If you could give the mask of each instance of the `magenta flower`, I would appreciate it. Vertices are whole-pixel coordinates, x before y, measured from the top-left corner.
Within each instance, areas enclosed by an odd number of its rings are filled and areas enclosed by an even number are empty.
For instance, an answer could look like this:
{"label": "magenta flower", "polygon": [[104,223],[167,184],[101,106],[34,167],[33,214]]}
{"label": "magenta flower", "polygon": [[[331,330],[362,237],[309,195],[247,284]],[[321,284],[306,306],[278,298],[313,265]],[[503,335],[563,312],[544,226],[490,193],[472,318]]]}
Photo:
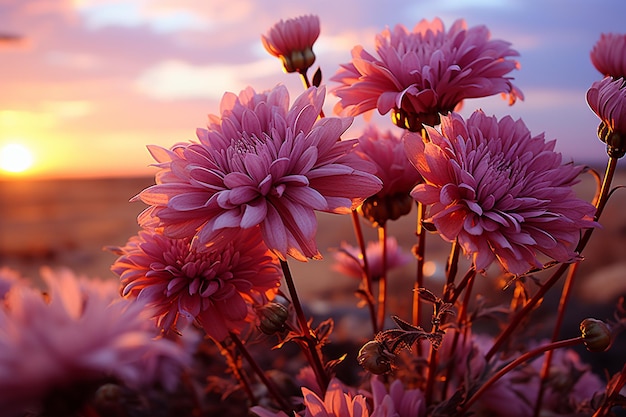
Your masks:
{"label": "magenta flower", "polygon": [[[367,407],[366,398],[360,394],[354,395],[350,393],[346,393],[347,389],[340,381],[334,378],[330,383],[323,399],[312,391],[304,387],[301,389],[304,397],[304,417],[369,417],[369,412]],[[259,406],[251,407],[251,411],[261,417],[288,417],[283,411],[277,413],[271,412]]]}
{"label": "magenta flower", "polygon": [[422,392],[418,389],[412,389],[406,390],[400,380],[396,379],[389,386],[388,392],[378,376],[371,378],[371,389],[373,397],[373,410],[370,417],[417,417],[426,416],[426,401]]}
{"label": "magenta flower", "polygon": [[587,93],[587,102],[591,108],[601,120],[601,123],[598,130],[598,135],[601,140],[607,144],[607,151],[609,155],[619,158],[623,157],[626,152],[626,90],[625,79],[620,78],[615,80],[610,77],[607,77],[602,80],[594,82]]}
{"label": "magenta flower", "polygon": [[607,34],[601,34],[600,38],[594,46],[590,54],[591,62],[599,72],[604,76],[609,76],[615,78],[626,78],[626,34],[621,34],[609,33]]}
{"label": "magenta flower", "polygon": [[[343,242],[334,255],[336,261],[332,268],[335,270],[352,278],[362,279],[364,266],[360,249]],[[388,237],[386,243],[387,256],[386,271],[388,272],[392,270],[403,266],[410,262],[412,258],[409,254],[404,252],[394,237]],[[382,247],[379,241],[374,242],[368,242],[366,249],[366,255],[371,279],[375,281],[379,280],[383,273],[383,262]]]}
{"label": "magenta flower", "polygon": [[22,280],[21,276],[17,271],[7,267],[0,267],[0,302],[13,286],[21,282]]}
{"label": "magenta flower", "polygon": [[441,133],[431,127],[427,129],[431,141],[425,144],[419,134],[407,132],[405,139],[407,154],[424,179],[424,183],[416,186],[412,193],[415,199],[429,206],[429,218],[443,238],[450,241],[457,239],[465,254],[472,257],[475,267],[481,271],[497,260],[507,272],[522,274],[533,268],[542,268],[538,255],[542,253],[559,262],[570,262],[578,257],[574,250],[583,229],[597,226],[592,220],[595,211],[592,205],[576,197],[572,187],[582,169],[571,164],[561,164],[561,154],[554,152],[555,141],[545,142],[543,134],[532,137],[524,122],[507,116],[500,120],[487,116],[481,111],[475,111],[467,121],[455,113],[442,118]]}
{"label": "magenta flower", "polygon": [[285,72],[299,72],[303,73],[315,62],[315,55],[312,49],[313,45],[320,34],[320,24],[319,17],[315,15],[307,15],[283,21],[282,19],[271,28],[266,35],[262,35],[261,38],[263,45],[270,54],[281,59]]}
{"label": "magenta flower", "polygon": [[138,235],[130,239],[126,246],[119,249],[120,256],[110,269],[120,276],[123,287],[122,294],[142,301],[153,308],[159,327],[169,332],[195,318],[209,336],[219,340],[225,339],[230,331],[237,332],[254,319],[252,303],[263,303],[277,290],[281,276],[276,261],[262,241],[259,230],[255,228],[245,231],[238,240],[230,242],[218,250],[200,251],[190,243],[190,238],[172,239],[158,232],[141,231]]}
{"label": "magenta flower", "polygon": [[409,213],[414,204],[409,194],[412,189],[421,179],[419,173],[413,169],[405,153],[403,143],[400,137],[395,135],[390,131],[382,132],[377,129],[375,125],[369,124],[360,137],[357,152],[375,164],[376,168],[375,175],[383,181],[383,188],[377,193],[366,200],[361,207],[362,214],[374,224],[383,224],[388,220],[395,220],[404,215]]}
{"label": "magenta flower", "polygon": [[49,400],[54,404],[65,404],[79,408],[84,400],[102,383],[114,381],[138,387],[153,383],[162,376],[159,366],[164,363],[172,371],[171,363],[176,363],[179,367],[191,359],[174,341],[156,338],[158,330],[151,321],[143,304],[123,299],[119,295],[117,283],[113,281],[103,282],[79,279],[66,269],[55,272],[43,269],[42,276],[48,287],[47,296],[28,285],[14,285],[7,294],[4,305],[0,304],[0,398],[0,407],[3,416],[24,415],[25,409],[45,408]]}
{"label": "magenta flower", "polygon": [[222,117],[210,116],[208,129],[198,129],[199,143],[175,146],[171,151],[152,146],[151,151],[162,171],[157,174],[157,184],[141,192],[138,197],[152,207],[139,218],[142,225],[163,225],[166,235],[177,238],[197,236],[198,245],[214,244],[219,239],[226,241],[239,230],[260,227],[265,244],[283,259],[289,254],[300,260],[320,257],[315,240],[317,225],[315,210],[337,213],[348,213],[366,198],[380,190],[382,182],[372,174],[373,166],[352,151],[357,144],[356,140],[338,140],[351,123],[351,118],[326,118],[317,120],[325,95],[325,89],[312,87],[298,97],[290,109],[287,89],[282,85],[264,93],[257,93],[250,88],[241,92],[239,96],[229,93],[224,96],[221,106]]}
{"label": "magenta flower", "polygon": [[510,103],[523,96],[505,75],[519,66],[517,61],[507,58],[520,55],[506,41],[490,40],[490,33],[484,25],[467,29],[465,20],[457,20],[447,33],[441,20],[437,18],[431,22],[422,19],[410,33],[403,25],[396,25],[393,31],[386,29],[376,37],[375,47],[378,57],[366,52],[362,46],[356,46],[352,51],[352,62],[343,65],[331,79],[342,84],[333,92],[341,99],[335,108],[335,112],[345,112],[353,116],[377,108],[380,114],[386,114],[392,109],[394,122],[401,127],[419,132],[422,123],[433,126],[439,123],[439,113],[444,114],[454,110],[464,99],[490,96],[499,93],[508,94]]}

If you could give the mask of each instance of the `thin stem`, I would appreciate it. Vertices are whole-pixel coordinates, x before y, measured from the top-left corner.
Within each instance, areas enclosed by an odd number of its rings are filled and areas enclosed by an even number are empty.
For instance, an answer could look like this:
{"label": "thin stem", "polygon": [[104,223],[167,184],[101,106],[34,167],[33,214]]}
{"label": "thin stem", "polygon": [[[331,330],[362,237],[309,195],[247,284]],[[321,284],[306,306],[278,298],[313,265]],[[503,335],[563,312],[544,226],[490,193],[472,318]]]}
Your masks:
{"label": "thin stem", "polygon": [[582,337],[577,337],[556,342],[552,342],[546,345],[538,347],[521,355],[494,374],[472,395],[468,399],[465,403],[460,412],[459,415],[464,415],[467,411],[476,401],[483,394],[496,382],[506,374],[516,367],[533,358],[547,351],[577,345],[583,343]]}
{"label": "thin stem", "polygon": [[[471,267],[470,271],[474,271],[474,274],[465,274],[468,278],[467,283],[467,290],[464,295],[463,302],[459,311],[457,322],[457,329],[454,330],[454,335],[450,350],[451,352],[455,352],[457,347],[461,331],[462,328],[463,332],[463,337],[464,343],[467,339],[467,335],[469,328],[467,324],[467,312],[474,282],[475,273],[475,269]],[[450,360],[446,370],[446,376],[443,381],[442,394],[443,398],[445,398],[448,385],[452,376],[455,364],[454,361]]]}
{"label": "thin stem", "polygon": [[317,381],[322,392],[325,392],[328,386],[329,378],[326,372],[321,358],[319,349],[317,347],[317,337],[311,329],[305,315],[297,293],[291,272],[289,267],[287,261],[281,259],[280,262],[291,299],[301,331],[309,353],[309,358],[311,366],[316,376]]}
{"label": "thin stem", "polygon": [[[575,276],[580,263],[578,262],[571,265],[565,281],[560,300],[555,324],[552,335],[551,341],[554,342],[558,340],[561,328],[564,318],[565,310],[568,302],[571,295]],[[544,388],[548,377],[553,355],[553,351],[546,352],[544,362],[542,366],[540,377],[540,386],[534,410],[534,416],[538,417],[543,400]]]}
{"label": "thin stem", "polygon": [[[285,400],[283,395],[281,395],[278,389],[273,381],[267,377],[264,371],[260,367],[256,361],[251,355],[236,333],[231,332],[230,336],[237,348],[252,368],[255,373],[266,387],[269,393],[281,408],[284,411],[288,413],[291,412],[292,408]],[[249,395],[254,395],[248,386]]]}
{"label": "thin stem", "polygon": [[596,411],[593,415],[593,417],[603,417],[607,416],[610,411],[611,404],[615,396],[619,395],[620,392],[626,383],[626,364],[622,369],[617,381],[613,384],[612,384],[605,397],[600,407]]}
{"label": "thin stem", "polygon": [[379,286],[378,295],[378,328],[383,330],[384,326],[386,313],[387,285],[387,243],[386,245],[387,231],[386,222],[384,224],[378,227],[379,243],[382,249],[382,268],[381,275],[378,282]]}
{"label": "thin stem", "polygon": [[[414,326],[419,326],[421,319],[421,302],[418,290],[424,286],[425,239],[426,235],[423,225],[423,221],[425,217],[425,205],[418,201],[417,204],[416,233],[417,243],[414,254],[416,258],[416,279],[413,290],[412,309],[412,321]],[[426,131],[422,124],[420,133],[424,142],[428,142],[429,139]],[[419,355],[421,349],[419,344],[417,344],[417,351]]]}
{"label": "thin stem", "polygon": [[426,404],[432,404],[432,399],[434,390],[434,386],[436,378],[438,362],[437,359],[437,351],[431,344],[430,349],[428,361],[428,374],[426,383],[425,394],[425,400]]}
{"label": "thin stem", "polygon": [[449,303],[454,304],[466,286],[476,275],[476,270],[473,265],[467,272],[456,287],[454,288],[449,299],[444,299],[444,301]]}
{"label": "thin stem", "polygon": [[417,243],[415,253],[416,261],[416,279],[413,291],[413,311],[412,317],[414,326],[419,326],[421,319],[420,299],[418,290],[424,286],[424,272],[425,246],[425,235],[422,223],[425,213],[425,206],[419,202],[417,204],[417,218],[416,231]]}
{"label": "thin stem", "polygon": [[454,285],[454,281],[456,277],[458,270],[458,262],[460,250],[460,247],[456,239],[452,244],[448,261],[446,268],[446,272],[447,276],[446,283],[444,289],[444,298],[449,298],[448,294],[453,293]]}
{"label": "thin stem", "polygon": [[370,316],[372,324],[373,334],[377,334],[379,330],[376,317],[376,312],[373,295],[373,287],[372,280],[369,268],[369,263],[367,258],[365,241],[362,230],[359,217],[357,210],[352,210],[351,214],[354,232],[361,252],[363,263],[363,281],[365,282],[366,300],[370,312]]}
{"label": "thin stem", "polygon": [[307,75],[306,70],[300,70],[299,73],[303,82],[305,89],[307,89],[311,87],[311,84],[309,80]]}
{"label": "thin stem", "polygon": [[[303,71],[299,71],[299,73],[303,82],[303,84],[305,88],[306,89],[310,88],[312,84],[310,82],[307,75],[306,70],[301,70]],[[324,118],[325,116],[323,109],[321,109],[319,114],[320,118]]]}
{"label": "thin stem", "polygon": [[[561,264],[549,279],[512,319],[507,327],[500,334],[485,357],[488,361],[495,354],[516,328],[535,306],[539,303],[550,288],[559,280],[561,276],[568,268],[570,264]],[[599,196],[596,202],[596,212],[594,218],[595,221],[599,220],[608,199],[611,183],[615,173],[618,158],[611,157],[608,161],[606,171]],[[575,250],[576,253],[581,253],[586,246],[595,228],[585,229],[585,231]]]}

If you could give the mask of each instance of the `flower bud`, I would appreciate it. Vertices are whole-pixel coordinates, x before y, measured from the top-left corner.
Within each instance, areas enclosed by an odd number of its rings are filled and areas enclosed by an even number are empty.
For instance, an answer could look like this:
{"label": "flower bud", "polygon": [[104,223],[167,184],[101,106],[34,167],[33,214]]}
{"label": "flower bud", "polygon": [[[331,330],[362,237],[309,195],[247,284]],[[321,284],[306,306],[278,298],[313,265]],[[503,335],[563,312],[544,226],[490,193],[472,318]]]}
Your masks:
{"label": "flower bud", "polygon": [[285,329],[285,324],[289,314],[288,308],[281,304],[276,302],[271,302],[257,309],[257,314],[259,318],[259,323],[258,327],[261,332],[268,335],[272,335]]}
{"label": "flower bud", "polygon": [[373,374],[380,375],[385,374],[391,371],[391,363],[393,354],[385,350],[383,345],[377,341],[373,340],[366,343],[359,351],[357,359],[358,363],[366,370]]}
{"label": "flower bud", "polygon": [[587,349],[592,352],[600,352],[605,351],[611,346],[611,332],[609,326],[602,321],[590,318],[587,318],[581,322],[580,327],[583,341]]}
{"label": "flower bud", "polygon": [[410,212],[415,202],[408,193],[399,193],[397,194],[382,196],[375,195],[368,198],[364,201],[361,207],[361,212],[363,216],[375,225],[384,225],[387,220],[395,220]]}
{"label": "flower bud", "polygon": [[616,158],[622,158],[626,153],[626,135],[619,132],[613,131],[603,122],[601,122],[598,128],[598,135],[599,139],[607,145],[607,153],[609,157]]}

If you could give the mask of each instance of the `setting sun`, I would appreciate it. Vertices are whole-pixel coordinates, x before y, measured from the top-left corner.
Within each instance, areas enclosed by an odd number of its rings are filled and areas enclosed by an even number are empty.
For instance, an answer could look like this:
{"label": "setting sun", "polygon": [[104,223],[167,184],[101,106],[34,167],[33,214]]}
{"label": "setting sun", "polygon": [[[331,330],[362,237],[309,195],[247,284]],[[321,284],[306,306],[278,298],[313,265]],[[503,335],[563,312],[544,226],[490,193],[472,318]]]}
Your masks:
{"label": "setting sun", "polygon": [[11,143],[5,145],[0,148],[0,169],[13,173],[20,173],[29,169],[33,163],[33,156],[30,150],[26,146],[15,143]]}

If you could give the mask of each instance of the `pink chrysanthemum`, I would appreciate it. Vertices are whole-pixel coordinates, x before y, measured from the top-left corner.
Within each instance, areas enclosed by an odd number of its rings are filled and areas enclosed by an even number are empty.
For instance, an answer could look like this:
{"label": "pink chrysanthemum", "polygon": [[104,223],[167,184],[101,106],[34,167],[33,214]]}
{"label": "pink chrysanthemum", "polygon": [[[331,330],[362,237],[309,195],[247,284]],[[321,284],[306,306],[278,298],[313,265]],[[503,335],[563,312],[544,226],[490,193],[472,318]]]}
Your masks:
{"label": "pink chrysanthemum", "polygon": [[79,408],[99,384],[112,381],[138,386],[154,382],[160,375],[159,364],[168,362],[182,364],[188,362],[190,358],[176,343],[165,339],[155,339],[158,330],[150,319],[143,304],[123,299],[119,296],[117,283],[79,279],[68,270],[55,271],[43,270],[41,275],[48,286],[47,296],[29,285],[16,285],[7,293],[4,304],[0,306],[0,408],[3,416],[24,415],[25,408],[35,409],[53,404]]}
{"label": "pink chrysanthemum", "polygon": [[484,25],[467,29],[464,19],[457,20],[447,33],[441,20],[437,18],[431,22],[422,19],[410,33],[403,25],[396,25],[392,31],[388,29],[377,35],[375,47],[378,57],[366,52],[362,46],[356,46],[352,51],[352,62],[343,65],[331,79],[342,84],[333,92],[341,99],[334,110],[354,116],[376,108],[381,115],[393,110],[393,120],[398,126],[415,131],[421,130],[421,123],[433,126],[439,123],[439,113],[444,114],[453,110],[465,99],[490,96],[499,93],[508,94],[510,103],[514,102],[517,97],[523,98],[521,93],[505,75],[519,66],[517,61],[507,58],[520,55],[508,43],[500,40],[491,40],[489,31]]}
{"label": "pink chrysanthemum", "polygon": [[[353,395],[350,393],[346,393],[347,388],[338,380],[334,378],[330,383],[323,399],[312,391],[304,387],[301,389],[304,397],[304,417],[369,417],[369,411],[367,407],[366,399],[362,394]],[[277,413],[271,412],[259,406],[251,407],[251,410],[260,417],[288,417],[283,411]]]}
{"label": "pink chrysanthemum", "polygon": [[357,152],[375,164],[376,168],[375,175],[383,181],[383,188],[376,194],[366,199],[361,208],[363,215],[374,224],[383,224],[388,220],[395,220],[404,215],[409,213],[414,204],[409,194],[412,189],[421,179],[419,173],[413,169],[405,153],[403,143],[400,137],[395,135],[390,131],[380,132],[375,125],[369,124],[360,137]]}
{"label": "pink chrysanthemum", "polygon": [[123,287],[122,295],[137,298],[152,307],[159,326],[168,332],[195,319],[211,337],[222,341],[231,332],[237,332],[254,319],[252,304],[265,302],[278,288],[281,276],[275,259],[263,243],[258,228],[244,231],[238,240],[230,242],[216,251],[197,251],[188,238],[171,239],[158,232],[141,231],[138,235],[130,239],[126,246],[118,250],[121,255],[110,269],[120,276]]}
{"label": "pink chrysanthemum", "polygon": [[397,379],[392,382],[387,390],[384,383],[380,381],[379,377],[375,376],[371,380],[371,388],[373,399],[373,410],[370,417],[417,417],[426,416],[426,401],[422,392],[418,389],[413,389],[405,390],[401,381]]}
{"label": "pink chrysanthemum", "polygon": [[21,276],[17,271],[7,267],[0,267],[0,302],[11,288],[16,284],[22,280]]}
{"label": "pink chrysanthemum", "polygon": [[313,45],[320,34],[320,24],[319,17],[315,15],[305,15],[293,19],[281,20],[272,27],[266,35],[262,35],[261,38],[263,45],[270,54],[281,59],[285,72],[304,72],[315,62],[315,55],[312,49]]}
{"label": "pink chrysanthemum", "polygon": [[426,128],[431,141],[425,144],[419,134],[407,133],[404,138],[407,154],[424,179],[425,183],[417,185],[411,194],[415,199],[429,206],[429,219],[445,239],[458,241],[466,255],[471,255],[476,269],[483,270],[496,260],[508,271],[515,274],[522,274],[532,268],[543,267],[537,256],[542,253],[559,262],[570,262],[578,256],[574,250],[583,229],[597,226],[591,219],[595,211],[592,205],[576,197],[572,187],[582,169],[571,164],[561,164],[561,154],[554,152],[555,141],[545,142],[543,134],[532,137],[523,121],[505,117],[499,121],[494,117],[488,117],[481,111],[475,111],[466,122],[459,114],[454,113],[442,118],[441,134],[434,128]]}
{"label": "pink chrysanthemum", "polygon": [[598,129],[598,135],[601,140],[607,144],[607,151],[610,156],[614,156],[620,158],[626,154],[626,80],[621,78],[615,80],[610,77],[607,77],[602,80],[594,82],[587,93],[587,102],[591,108],[602,121]]}
{"label": "pink chrysanthemum", "polygon": [[[267,246],[282,258],[290,255],[300,260],[320,257],[315,240],[317,225],[314,210],[338,213],[348,213],[366,198],[380,190],[382,182],[372,174],[373,165],[352,152],[357,140],[338,140],[351,123],[351,118],[324,118],[317,121],[325,96],[325,89],[312,87],[298,97],[290,109],[287,89],[280,85],[267,92],[258,94],[249,88],[236,95],[227,92],[221,103],[221,117],[210,115],[208,129],[198,129],[199,143],[176,146],[171,151],[152,146],[151,151],[162,170],[157,175],[157,184],[140,193],[138,198],[153,206],[140,217],[140,223],[147,225],[157,223],[165,228],[165,233],[172,237],[182,238],[196,234],[200,245],[211,244],[220,238],[227,241],[234,232],[259,226]],[[154,223],[153,214],[159,221]]]}
{"label": "pink chrysanthemum", "polygon": [[[336,262],[333,266],[333,269],[348,276],[359,279],[363,278],[363,260],[360,249],[343,242],[334,255]],[[366,254],[370,276],[373,281],[379,280],[383,273],[383,264],[382,247],[379,241],[367,243]],[[412,257],[403,251],[394,237],[388,237],[386,243],[387,258],[386,267],[387,272],[405,265],[411,261]]]}
{"label": "pink chrysanthemum", "polygon": [[626,34],[621,34],[609,33],[607,34],[601,34],[600,38],[593,48],[590,54],[591,62],[600,73],[604,76],[609,76],[615,78],[626,78]]}

